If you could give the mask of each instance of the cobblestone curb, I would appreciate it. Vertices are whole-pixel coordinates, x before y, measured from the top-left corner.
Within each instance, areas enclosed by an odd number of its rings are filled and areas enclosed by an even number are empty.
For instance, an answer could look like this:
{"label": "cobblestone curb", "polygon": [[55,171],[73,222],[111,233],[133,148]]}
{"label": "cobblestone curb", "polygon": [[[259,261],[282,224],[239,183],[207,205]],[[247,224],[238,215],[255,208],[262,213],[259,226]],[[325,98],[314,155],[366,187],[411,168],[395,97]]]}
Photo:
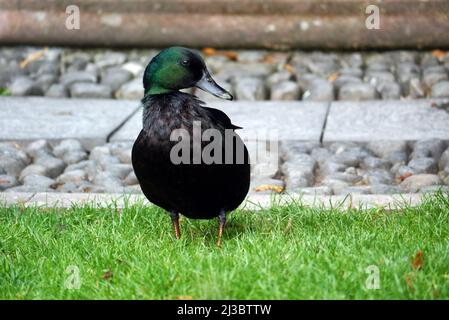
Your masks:
{"label": "cobblestone curb", "polygon": [[[424,196],[420,194],[405,194],[393,196],[389,195],[363,195],[315,196],[295,194],[289,195],[279,195],[275,197],[268,195],[250,195],[240,207],[250,210],[255,210],[268,209],[274,205],[287,205],[293,203],[298,203],[305,206],[309,206],[327,208],[383,208],[387,209],[400,208],[406,205],[415,206],[419,205],[422,201]],[[107,207],[111,206],[119,208],[132,205],[136,203],[149,204],[144,196],[138,195],[102,194],[34,193],[0,193],[0,205],[4,205],[8,206],[15,205],[69,208],[72,206],[81,206],[87,204],[97,207]]]}

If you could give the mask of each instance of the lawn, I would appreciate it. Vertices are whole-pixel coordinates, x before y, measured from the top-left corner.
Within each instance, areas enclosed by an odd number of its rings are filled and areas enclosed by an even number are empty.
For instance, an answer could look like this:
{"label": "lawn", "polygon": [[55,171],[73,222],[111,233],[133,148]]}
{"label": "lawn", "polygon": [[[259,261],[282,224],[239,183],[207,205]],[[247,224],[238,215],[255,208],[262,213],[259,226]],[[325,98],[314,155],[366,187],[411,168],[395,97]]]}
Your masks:
{"label": "lawn", "polygon": [[25,208],[20,206],[0,207],[0,299],[273,299],[377,299],[449,299],[449,195],[440,193],[426,199],[421,206],[414,208],[405,206],[391,211],[380,209],[328,209],[304,207],[299,203],[258,211],[238,211],[231,213],[221,249],[215,245],[218,222],[213,220],[208,221],[181,219],[182,238],[178,242],[174,239],[169,217],[160,209],[142,204],[119,209],[112,204],[107,208],[97,209],[87,206],[64,209]]}

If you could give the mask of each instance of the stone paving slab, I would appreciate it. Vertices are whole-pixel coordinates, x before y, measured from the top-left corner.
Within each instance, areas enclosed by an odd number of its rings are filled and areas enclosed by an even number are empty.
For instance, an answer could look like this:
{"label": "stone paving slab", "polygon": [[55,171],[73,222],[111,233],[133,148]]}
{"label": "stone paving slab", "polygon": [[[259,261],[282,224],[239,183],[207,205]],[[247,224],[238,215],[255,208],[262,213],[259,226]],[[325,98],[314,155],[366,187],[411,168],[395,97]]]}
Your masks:
{"label": "stone paving slab", "polygon": [[[291,203],[295,201],[306,206],[329,208],[375,208],[382,207],[388,209],[401,207],[406,204],[413,206],[419,205],[423,198],[423,194],[380,195],[321,196],[301,195],[297,194],[281,195],[276,196],[260,194],[250,194],[241,206],[249,210],[257,210],[269,208],[274,204],[278,204],[282,205]],[[131,205],[137,203],[149,203],[143,195],[98,194],[81,193],[77,194],[71,193],[0,193],[0,206],[9,206],[17,204],[28,206],[57,207],[66,208],[76,205],[90,204],[96,207],[106,207],[112,205],[122,209],[126,205]]]}
{"label": "stone paving slab", "polygon": [[0,140],[13,140],[19,142],[26,142],[38,139],[47,139],[51,141],[56,141],[68,138],[75,138],[80,139],[87,149],[91,149],[94,145],[105,143],[108,136],[126,120],[139,106],[139,101],[126,101],[91,99],[62,99],[31,97],[0,97]]}
{"label": "stone paving slab", "polygon": [[[219,109],[226,113],[231,119],[233,124],[243,127],[243,130],[238,130],[239,134],[243,139],[250,140],[272,140],[270,141],[283,140],[319,141],[326,116],[328,106],[328,102],[293,102],[289,101],[265,102],[255,102],[239,101],[233,102],[221,101],[217,101],[207,106]],[[137,112],[124,126],[111,137],[111,141],[134,141],[141,129],[142,125],[141,112]]]}
{"label": "stone paving slab", "polygon": [[330,108],[324,133],[323,143],[339,141],[359,141],[388,140],[414,141],[421,139],[428,139],[435,138],[445,140],[449,140],[449,111],[442,108],[438,108],[433,105],[435,102],[442,103],[449,103],[449,100],[428,100],[400,101],[402,100],[393,101],[337,102],[332,102]]}
{"label": "stone paving slab", "polygon": [[[61,99],[30,97],[0,97],[0,141],[11,140],[25,142],[38,139],[59,140],[69,138],[79,138],[89,150],[96,144],[104,144],[111,133],[111,141],[134,141],[141,127],[141,113],[138,101],[89,99]],[[324,143],[340,141],[405,140],[414,141],[420,139],[435,138],[449,140],[449,112],[445,109],[432,107],[434,101],[444,102],[449,100],[430,100],[395,101],[335,102],[331,103],[323,138]],[[273,140],[320,141],[328,107],[328,102],[266,102],[235,102],[217,101],[210,105],[222,110],[230,116],[234,124],[244,127],[239,133],[246,140]]]}

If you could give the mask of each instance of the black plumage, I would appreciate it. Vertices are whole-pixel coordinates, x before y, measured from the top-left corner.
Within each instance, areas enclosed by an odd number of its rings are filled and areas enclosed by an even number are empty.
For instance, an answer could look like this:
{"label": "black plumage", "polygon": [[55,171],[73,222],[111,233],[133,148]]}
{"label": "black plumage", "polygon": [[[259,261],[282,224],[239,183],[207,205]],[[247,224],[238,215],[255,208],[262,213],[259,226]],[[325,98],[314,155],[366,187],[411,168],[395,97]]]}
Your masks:
{"label": "black plumage", "polygon": [[[180,235],[178,219],[179,214],[195,219],[208,219],[219,217],[220,223],[218,243],[220,245],[221,237],[226,219],[226,213],[236,209],[243,201],[249,189],[250,177],[250,169],[248,152],[242,141],[234,130],[241,128],[232,124],[227,115],[219,110],[205,107],[203,102],[193,95],[173,90],[168,92],[153,94],[146,94],[142,101],[143,107],[143,127],[133,146],[132,155],[132,162],[136,176],[143,192],[150,201],[168,211],[171,215],[177,239]],[[199,139],[194,134],[194,123],[201,125],[201,134],[205,133],[207,129],[214,129],[221,134],[222,138],[218,145],[221,150],[221,157],[214,153],[219,149],[215,149],[211,154],[222,160],[210,163],[201,157],[199,163],[194,164],[194,139]],[[190,151],[187,163],[174,164],[172,150],[179,141],[171,137],[173,132],[178,129],[182,129],[189,137],[188,144]],[[202,140],[198,140],[202,152],[211,142]],[[227,149],[225,140],[232,136],[232,147]]]}

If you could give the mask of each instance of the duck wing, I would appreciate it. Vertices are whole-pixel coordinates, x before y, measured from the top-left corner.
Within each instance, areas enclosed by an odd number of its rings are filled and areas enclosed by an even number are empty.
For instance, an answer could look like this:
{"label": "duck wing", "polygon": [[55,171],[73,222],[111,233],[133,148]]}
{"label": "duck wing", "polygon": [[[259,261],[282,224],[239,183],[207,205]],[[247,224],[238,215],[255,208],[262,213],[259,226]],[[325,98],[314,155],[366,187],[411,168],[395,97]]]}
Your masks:
{"label": "duck wing", "polygon": [[202,107],[202,108],[207,111],[208,115],[214,120],[219,123],[223,125],[225,129],[232,129],[234,130],[239,129],[243,129],[244,128],[232,124],[230,119],[225,113],[220,110],[208,107]]}

